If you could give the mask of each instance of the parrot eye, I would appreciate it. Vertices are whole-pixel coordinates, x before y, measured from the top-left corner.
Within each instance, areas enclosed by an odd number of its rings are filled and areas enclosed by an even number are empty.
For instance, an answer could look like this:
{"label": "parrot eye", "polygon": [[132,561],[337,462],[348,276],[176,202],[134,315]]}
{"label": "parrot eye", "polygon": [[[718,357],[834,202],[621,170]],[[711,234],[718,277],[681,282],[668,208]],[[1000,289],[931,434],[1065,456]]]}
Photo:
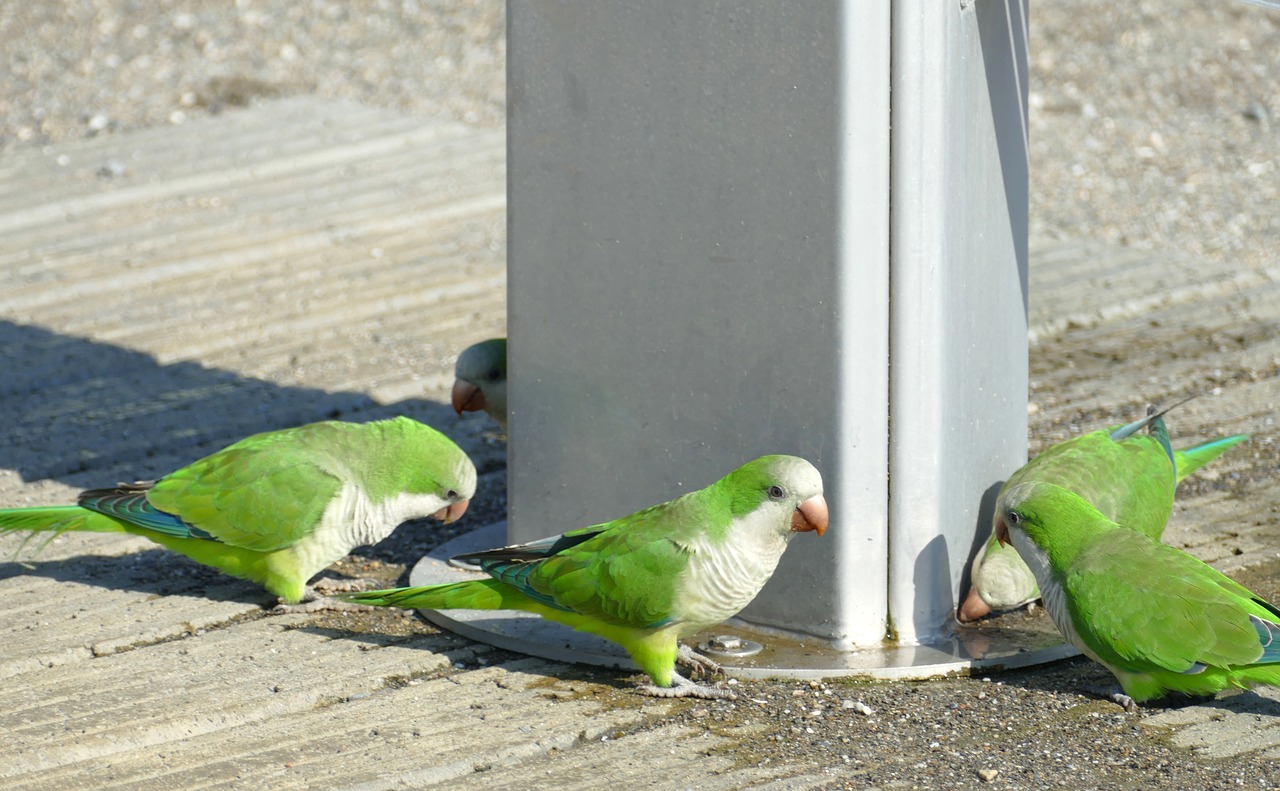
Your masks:
{"label": "parrot eye", "polygon": [[774,500],[782,500],[786,495],[786,490],[781,486],[776,484],[769,487],[768,492],[769,497]]}
{"label": "parrot eye", "polygon": [[452,500],[456,498],[458,494],[456,490],[451,489],[446,492],[446,499]]}
{"label": "parrot eye", "polygon": [[496,369],[491,369],[486,375],[487,381],[494,382],[498,381],[501,377],[501,372]]}
{"label": "parrot eye", "polygon": [[1020,515],[1017,512],[1011,511],[1006,514],[1005,519],[1008,525],[1016,525],[1020,523],[1021,519]]}

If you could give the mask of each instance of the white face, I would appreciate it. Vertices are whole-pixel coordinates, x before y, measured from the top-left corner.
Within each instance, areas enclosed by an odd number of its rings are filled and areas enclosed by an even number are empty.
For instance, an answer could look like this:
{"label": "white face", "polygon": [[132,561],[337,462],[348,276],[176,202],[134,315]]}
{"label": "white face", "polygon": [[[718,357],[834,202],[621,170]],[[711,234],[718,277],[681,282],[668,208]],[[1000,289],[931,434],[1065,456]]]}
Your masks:
{"label": "white face", "polygon": [[1045,584],[1045,578],[1049,571],[1049,565],[1047,553],[1033,542],[1022,528],[1018,506],[1026,500],[1033,490],[1033,484],[1023,483],[1014,487],[1002,497],[1001,512],[996,528],[997,536],[1003,531],[1007,536],[1008,542],[1012,544],[1022,559],[1032,571],[1041,587]]}

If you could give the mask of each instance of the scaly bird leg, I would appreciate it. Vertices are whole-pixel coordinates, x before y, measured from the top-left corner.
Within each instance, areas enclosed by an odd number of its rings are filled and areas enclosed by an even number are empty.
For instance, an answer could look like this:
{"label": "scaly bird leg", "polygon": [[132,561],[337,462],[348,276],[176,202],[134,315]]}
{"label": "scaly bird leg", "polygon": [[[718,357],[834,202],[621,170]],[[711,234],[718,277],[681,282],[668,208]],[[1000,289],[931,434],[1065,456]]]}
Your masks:
{"label": "scaly bird leg", "polygon": [[1086,687],[1085,691],[1100,698],[1111,701],[1124,708],[1126,712],[1132,714],[1137,712],[1138,708],[1137,703],[1120,689],[1116,687]]}
{"label": "scaly bird leg", "polygon": [[676,662],[688,668],[692,677],[705,676],[709,678],[717,675],[724,676],[725,672],[722,666],[710,658],[695,651],[681,642],[678,646]]}
{"label": "scaly bird leg", "polygon": [[667,698],[690,697],[705,699],[714,699],[737,700],[737,695],[729,689],[699,685],[673,671],[672,676],[672,686],[664,688],[653,685],[639,685],[639,691],[644,694],[655,697]]}

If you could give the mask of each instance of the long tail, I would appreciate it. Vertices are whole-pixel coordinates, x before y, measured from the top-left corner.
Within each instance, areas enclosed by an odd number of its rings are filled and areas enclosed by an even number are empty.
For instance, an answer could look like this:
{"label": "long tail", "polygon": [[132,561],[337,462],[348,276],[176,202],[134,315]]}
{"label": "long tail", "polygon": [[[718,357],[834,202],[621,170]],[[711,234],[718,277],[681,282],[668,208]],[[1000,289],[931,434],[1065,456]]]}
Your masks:
{"label": "long tail", "polygon": [[1149,407],[1148,414],[1138,420],[1115,429],[1110,434],[1111,439],[1118,442],[1132,435],[1143,428],[1148,428],[1151,435],[1155,437],[1170,456],[1175,469],[1176,482],[1180,482],[1193,472],[1219,456],[1238,443],[1250,439],[1249,435],[1239,434],[1203,443],[1175,451],[1171,449],[1168,433],[1162,418],[1169,411],[1196,397],[1192,395],[1160,410]]}
{"label": "long tail", "polygon": [[16,552],[21,552],[37,534],[48,534],[36,547],[37,552],[59,535],[67,531],[126,532],[121,523],[103,515],[73,505],[8,509],[0,509],[0,535],[12,532],[30,531],[30,535],[19,546]]}
{"label": "long tail", "polygon": [[669,629],[637,629],[618,624],[608,623],[593,617],[549,606],[526,595],[514,587],[495,579],[481,579],[471,581],[340,594],[336,598],[367,605],[430,609],[513,609],[534,613],[572,628],[598,635],[619,644],[628,653],[639,668],[650,676],[656,685],[663,688],[672,686],[678,646],[677,634]]}
{"label": "long tail", "polygon": [[1142,429],[1158,422],[1159,428],[1152,432],[1163,431],[1163,423],[1160,419],[1167,413],[1173,409],[1197,397],[1192,395],[1161,409],[1157,410],[1153,407],[1149,407],[1145,416],[1138,420],[1114,429],[1110,434],[1112,440],[1118,442],[1134,434]]}
{"label": "long tail", "polygon": [[338,594],[337,598],[361,604],[419,609],[451,609],[455,608],[488,610],[501,609],[515,609],[539,612],[545,609],[510,586],[493,579],[484,579],[463,582]]}
{"label": "long tail", "polygon": [[1248,434],[1239,434],[1213,440],[1175,451],[1177,475],[1177,481],[1181,482],[1185,477],[1219,456],[1237,444],[1250,439]]}

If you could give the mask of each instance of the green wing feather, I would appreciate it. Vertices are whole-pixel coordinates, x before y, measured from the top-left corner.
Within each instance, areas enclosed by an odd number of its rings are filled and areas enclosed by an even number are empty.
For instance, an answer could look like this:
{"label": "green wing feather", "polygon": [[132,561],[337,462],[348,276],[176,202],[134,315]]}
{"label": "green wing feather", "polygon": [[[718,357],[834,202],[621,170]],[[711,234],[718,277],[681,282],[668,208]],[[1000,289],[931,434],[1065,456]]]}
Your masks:
{"label": "green wing feather", "polygon": [[1103,431],[1096,431],[1052,447],[1013,474],[1002,488],[1002,494],[1022,482],[1035,480],[1051,482],[1078,494],[1112,520],[1155,537],[1161,535],[1172,511],[1174,480],[1173,465],[1158,439],[1146,434],[1125,437],[1116,442],[1111,435],[1120,426]]}
{"label": "green wing feather", "polygon": [[1198,665],[1225,667],[1249,665],[1262,659],[1263,649],[1258,630],[1250,616],[1275,623],[1280,622],[1274,610],[1241,585],[1192,556],[1134,531],[1113,528],[1083,548],[1062,578],[1076,633],[1105,663],[1135,674],[1164,670],[1178,673],[1195,672]]}
{"label": "green wing feather", "polygon": [[335,460],[306,440],[314,425],[253,435],[160,479],[147,494],[148,502],[162,511],[173,514],[225,544],[261,552],[268,552],[291,546],[310,533],[341,486],[341,481],[326,469],[332,469]]}
{"label": "green wing feather", "polygon": [[647,530],[609,530],[586,542],[539,563],[526,580],[529,587],[550,597],[558,606],[611,623],[638,628],[658,627],[670,621],[673,612],[676,574],[688,562],[682,547],[667,537],[653,535]]}
{"label": "green wing feather", "polygon": [[530,544],[483,552],[457,558],[477,565],[497,579],[516,588],[534,600],[557,609],[571,611],[609,623],[634,628],[656,628],[671,621],[679,571],[688,563],[687,526],[707,525],[710,520],[704,491],[694,492],[607,523],[584,528]]}

